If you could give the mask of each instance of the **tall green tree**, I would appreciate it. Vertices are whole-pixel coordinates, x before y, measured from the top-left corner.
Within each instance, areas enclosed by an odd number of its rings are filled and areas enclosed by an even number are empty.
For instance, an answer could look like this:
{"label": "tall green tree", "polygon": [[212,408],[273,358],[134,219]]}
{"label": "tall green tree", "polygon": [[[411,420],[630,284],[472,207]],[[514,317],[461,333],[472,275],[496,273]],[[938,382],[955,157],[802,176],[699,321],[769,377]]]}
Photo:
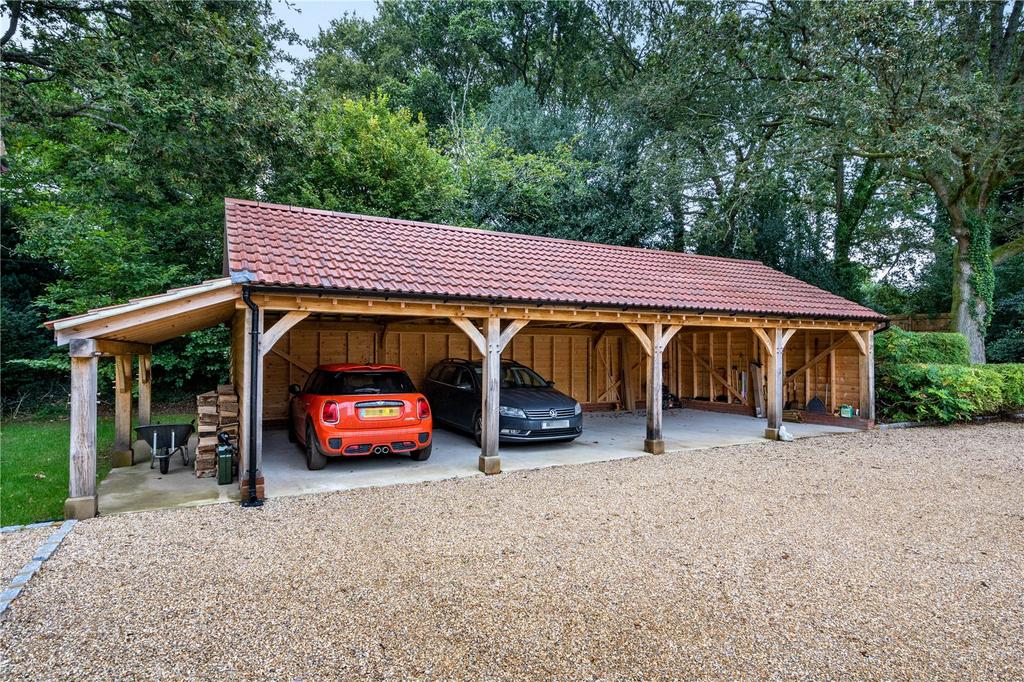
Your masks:
{"label": "tall green tree", "polygon": [[1006,2],[920,3],[858,2],[838,5],[792,2],[772,6],[765,20],[788,42],[787,56],[793,64],[795,91],[812,113],[823,110],[835,112],[826,124],[840,132],[851,154],[865,160],[888,164],[893,173],[928,186],[949,218],[949,234],[955,241],[952,315],[955,329],[968,337],[973,362],[985,362],[985,331],[991,317],[994,280],[992,261],[992,202],[1006,182],[1024,171],[1024,47],[1020,39],[1023,1]]}

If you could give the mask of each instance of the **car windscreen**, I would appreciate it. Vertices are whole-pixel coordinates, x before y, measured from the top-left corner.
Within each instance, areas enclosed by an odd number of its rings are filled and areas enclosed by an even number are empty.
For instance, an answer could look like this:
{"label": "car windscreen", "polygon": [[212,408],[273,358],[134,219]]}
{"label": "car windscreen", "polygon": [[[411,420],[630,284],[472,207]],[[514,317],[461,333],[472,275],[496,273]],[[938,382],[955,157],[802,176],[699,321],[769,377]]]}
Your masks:
{"label": "car windscreen", "polygon": [[[535,372],[527,367],[518,365],[503,365],[502,369],[501,388],[548,388],[548,383]],[[482,386],[482,367],[478,366],[474,368],[476,374]]]}
{"label": "car windscreen", "polygon": [[322,379],[318,384],[316,393],[320,395],[371,395],[382,394],[415,393],[416,389],[406,373],[398,371],[344,371],[340,372],[324,372]]}

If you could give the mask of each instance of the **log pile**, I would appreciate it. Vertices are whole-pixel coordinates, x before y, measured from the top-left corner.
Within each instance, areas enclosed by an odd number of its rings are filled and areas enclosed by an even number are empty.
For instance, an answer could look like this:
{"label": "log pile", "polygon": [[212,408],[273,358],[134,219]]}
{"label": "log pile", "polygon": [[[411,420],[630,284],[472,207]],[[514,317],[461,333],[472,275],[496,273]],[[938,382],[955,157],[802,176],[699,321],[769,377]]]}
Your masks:
{"label": "log pile", "polygon": [[199,442],[196,451],[194,470],[196,477],[216,476],[217,463],[216,458],[217,434],[224,431],[237,437],[238,429],[238,399],[232,384],[218,385],[217,390],[197,395],[198,427]]}

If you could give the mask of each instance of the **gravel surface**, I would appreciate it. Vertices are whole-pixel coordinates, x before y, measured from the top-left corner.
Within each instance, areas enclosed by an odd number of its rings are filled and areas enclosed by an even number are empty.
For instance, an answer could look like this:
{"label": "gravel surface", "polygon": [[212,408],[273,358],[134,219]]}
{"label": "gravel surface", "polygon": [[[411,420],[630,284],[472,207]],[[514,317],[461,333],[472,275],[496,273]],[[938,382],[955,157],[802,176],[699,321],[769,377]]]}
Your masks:
{"label": "gravel surface", "polygon": [[79,523],[0,624],[0,677],[15,679],[158,678],[309,679],[365,677],[488,678],[755,678],[1020,679],[1024,664],[1024,426],[1004,424],[851,434],[792,442],[758,444],[476,478],[275,500],[259,511],[226,505],[110,517]]}
{"label": "gravel surface", "polygon": [[45,543],[47,538],[60,526],[53,525],[44,528],[26,529],[4,533],[0,533],[0,592],[8,588],[10,582],[21,570],[39,548]]}

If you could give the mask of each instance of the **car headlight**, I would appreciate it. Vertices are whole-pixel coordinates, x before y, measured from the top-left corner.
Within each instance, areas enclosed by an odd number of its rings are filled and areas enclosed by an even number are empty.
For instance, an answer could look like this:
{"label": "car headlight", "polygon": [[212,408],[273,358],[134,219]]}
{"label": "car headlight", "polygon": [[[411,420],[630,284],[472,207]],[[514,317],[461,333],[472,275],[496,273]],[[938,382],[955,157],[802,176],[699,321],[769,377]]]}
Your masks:
{"label": "car headlight", "polygon": [[574,414],[579,416],[582,412],[582,407],[581,403],[577,402],[575,403]]}
{"label": "car headlight", "polygon": [[521,418],[525,418],[526,416],[525,412],[519,408],[504,406],[499,406],[499,413],[501,416]]}

